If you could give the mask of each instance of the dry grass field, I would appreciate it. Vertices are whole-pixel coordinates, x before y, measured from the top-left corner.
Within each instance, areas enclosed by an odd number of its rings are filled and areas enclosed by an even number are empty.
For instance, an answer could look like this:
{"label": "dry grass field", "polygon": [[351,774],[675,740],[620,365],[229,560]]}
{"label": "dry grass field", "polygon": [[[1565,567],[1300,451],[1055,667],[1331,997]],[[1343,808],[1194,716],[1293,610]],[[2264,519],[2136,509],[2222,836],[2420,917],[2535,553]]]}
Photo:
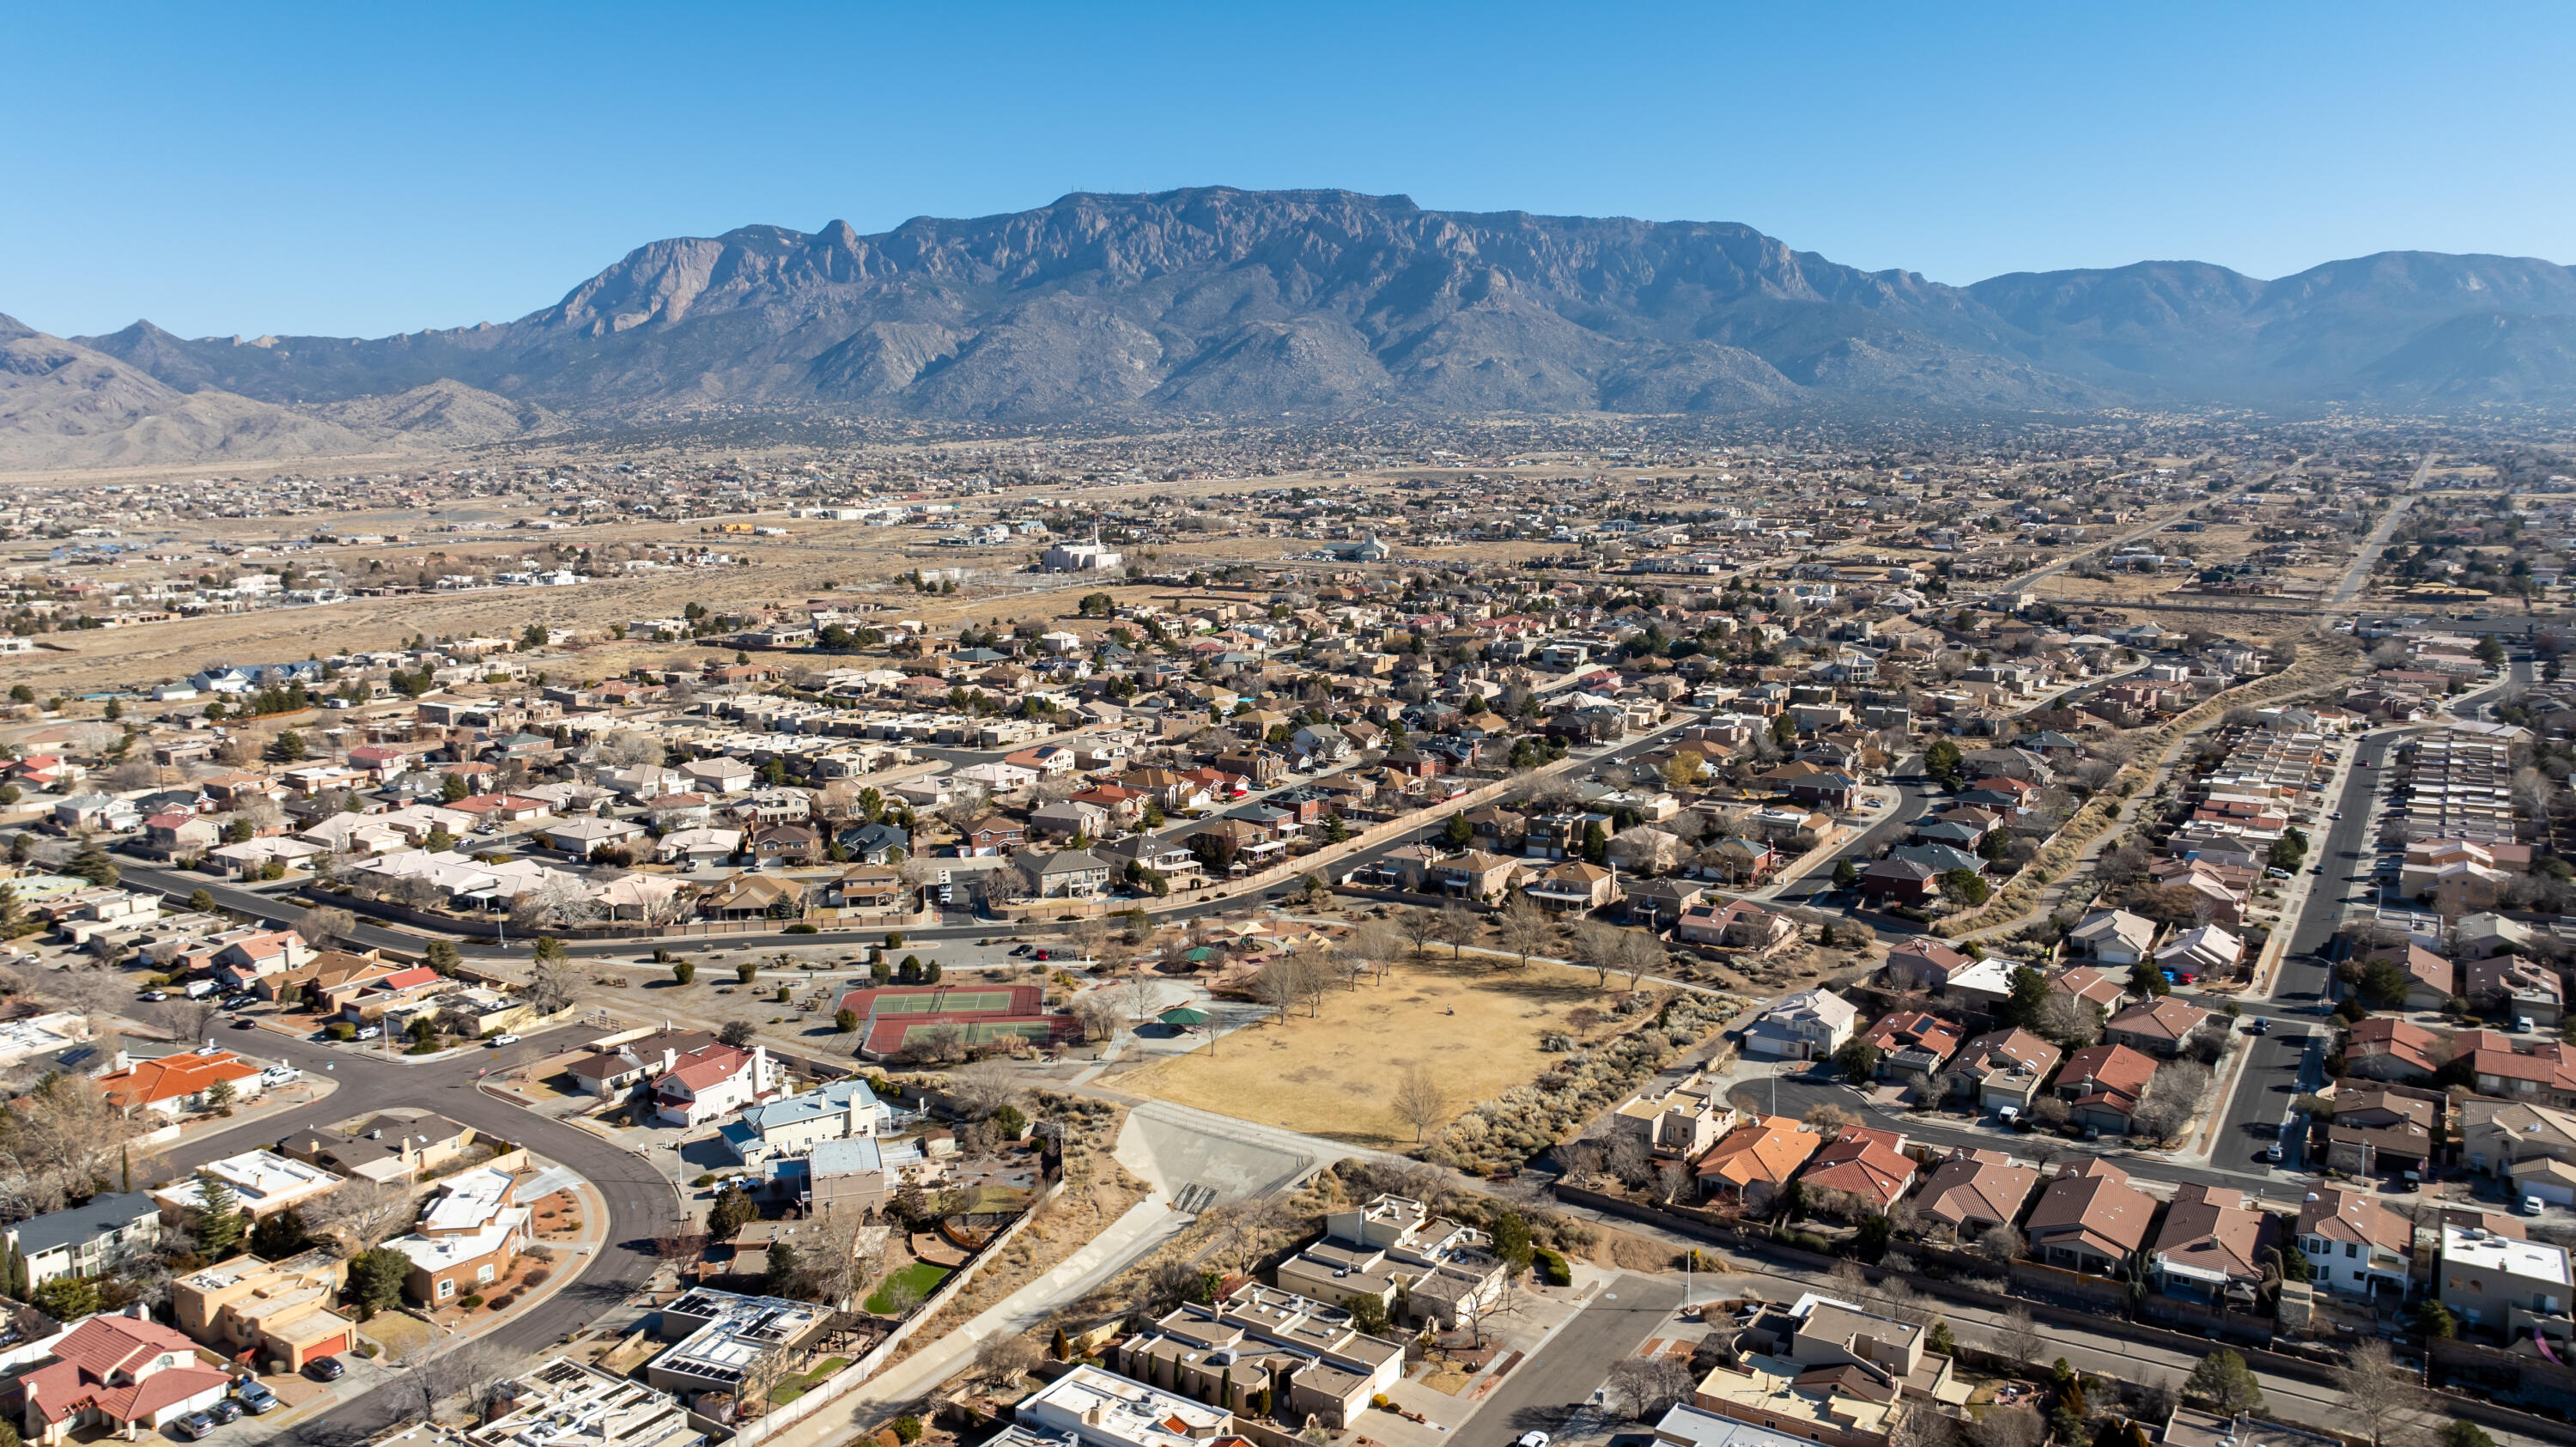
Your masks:
{"label": "dry grass field", "polygon": [[1472,957],[1460,965],[1437,957],[1393,968],[1385,982],[1329,993],[1315,1019],[1293,1009],[1288,1018],[1227,1034],[1210,1047],[1115,1077],[1110,1083],[1123,1090],[1366,1147],[1400,1149],[1412,1145],[1412,1129],[1400,1121],[1388,1102],[1399,1074],[1415,1064],[1428,1068],[1445,1090],[1448,1120],[1474,1103],[1535,1079],[1563,1057],[1538,1050],[1542,1031],[1572,1031],[1571,1012],[1606,1004],[1593,971],[1545,965],[1500,970]]}

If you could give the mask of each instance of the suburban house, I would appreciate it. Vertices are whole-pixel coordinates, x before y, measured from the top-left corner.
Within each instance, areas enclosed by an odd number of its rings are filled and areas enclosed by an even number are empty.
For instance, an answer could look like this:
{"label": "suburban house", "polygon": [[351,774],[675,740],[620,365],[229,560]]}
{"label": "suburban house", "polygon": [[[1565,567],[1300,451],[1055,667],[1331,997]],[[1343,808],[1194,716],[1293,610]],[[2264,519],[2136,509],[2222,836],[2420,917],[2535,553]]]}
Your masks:
{"label": "suburban house", "polygon": [[1416,1322],[1445,1329],[1458,1323],[1462,1315],[1500,1298],[1507,1272],[1484,1232],[1432,1214],[1420,1201],[1382,1194],[1360,1207],[1327,1213],[1324,1235],[1278,1266],[1276,1277],[1279,1289],[1320,1299],[1338,1292],[1344,1301],[1361,1294],[1382,1298],[1391,1309],[1401,1294]]}
{"label": "suburban house", "polygon": [[162,1238],[160,1205],[144,1192],[103,1192],[76,1206],[19,1221],[0,1232],[0,1238],[24,1260],[29,1290],[62,1276],[94,1277],[110,1274],[124,1264],[153,1253]]}
{"label": "suburban house", "polygon": [[1363,1334],[1354,1327],[1348,1310],[1249,1281],[1215,1303],[1185,1303],[1119,1346],[1111,1364],[1132,1379],[1218,1406],[1249,1411],[1252,1392],[1283,1388],[1290,1413],[1339,1429],[1355,1423],[1372,1402],[1403,1378],[1405,1347],[1401,1341]]}
{"label": "suburban house", "polygon": [[301,1131],[283,1138],[276,1147],[282,1154],[340,1174],[389,1184],[411,1182],[464,1158],[476,1139],[474,1129],[430,1112],[414,1110],[404,1114],[383,1113],[345,1129],[324,1128]]}
{"label": "suburban house", "polygon": [[2010,1226],[2040,1180],[2039,1170],[2015,1164],[2001,1151],[1960,1148],[1934,1168],[1917,1197],[1917,1210],[1924,1216],[1949,1226],[1956,1238],[1964,1242],[1998,1226]]}
{"label": "suburban house", "polygon": [[653,1082],[658,1118],[665,1124],[690,1127],[714,1120],[774,1094],[780,1087],[784,1071],[767,1056],[765,1046],[756,1043],[748,1052],[716,1042],[674,1057]]}
{"label": "suburban house", "polygon": [[2441,1228],[2440,1253],[2433,1275],[2439,1301],[2466,1325],[2494,1330],[2509,1344],[2527,1333],[2552,1337],[2562,1348],[2576,1333],[2576,1320],[2570,1316],[2571,1297],[2576,1297],[2576,1281],[2571,1280],[2569,1251],[2559,1245],[2507,1237],[2483,1228],[2445,1223]]}
{"label": "suburban house", "polygon": [[876,1136],[891,1126],[892,1112],[856,1077],[827,1083],[819,1088],[744,1108],[739,1118],[720,1127],[718,1138],[723,1148],[742,1164],[756,1167],[773,1158],[806,1155],[821,1141]]}
{"label": "suburban house", "polygon": [[595,1051],[572,1062],[566,1069],[583,1093],[605,1097],[616,1095],[675,1065],[679,1056],[717,1043],[714,1035],[705,1032],[665,1029]]}
{"label": "suburban house", "polygon": [[1823,1059],[1831,1056],[1853,1035],[1858,1015],[1857,1008],[1821,986],[1782,997],[1760,1015],[1742,1032],[1744,1053],[1779,1059]]}
{"label": "suburban house", "polygon": [[1877,1079],[1904,1082],[1926,1090],[1961,1044],[1961,1032],[1955,1024],[1923,1011],[1895,1011],[1880,1020],[1864,1038],[1879,1054],[1876,1072]]}
{"label": "suburban house", "polygon": [[139,1315],[103,1314],[87,1318],[48,1345],[49,1358],[19,1377],[18,1389],[25,1407],[20,1429],[25,1439],[42,1447],[58,1447],[79,1431],[131,1439],[144,1430],[156,1432],[180,1418],[211,1405],[230,1389],[230,1377],[207,1361],[188,1337]]}
{"label": "suburban house", "polygon": [[1750,1211],[1762,1211],[1823,1143],[1823,1138],[1794,1118],[1771,1115],[1739,1126],[1729,1132],[1696,1163],[1701,1197],[1734,1196]]}
{"label": "suburban house", "polygon": [[261,1071],[229,1050],[209,1048],[138,1061],[97,1078],[108,1102],[129,1116],[144,1110],[169,1117],[204,1110],[228,1087],[233,1100],[243,1100],[262,1092]]}
{"label": "suburban house", "polygon": [[1944,990],[1951,974],[1965,969],[1974,962],[1970,956],[1936,940],[1917,935],[1892,947],[1883,965],[1884,979],[1890,989],[1938,993]]}
{"label": "suburban house", "polygon": [[272,1372],[295,1372],[316,1359],[344,1354],[356,1346],[355,1324],[332,1309],[346,1278],[347,1263],[331,1250],[318,1249],[273,1263],[245,1254],[170,1281],[170,1302],[179,1327],[197,1341],[241,1365]]}
{"label": "suburban house", "polygon": [[2063,1170],[2045,1187],[2024,1228],[2032,1256],[2046,1264],[2095,1275],[2118,1276],[2126,1269],[2130,1257],[2144,1246],[2157,1202],[2128,1185],[2128,1174],[2106,1160],[2093,1157]]}
{"label": "suburban house", "polygon": [[516,1200],[518,1180],[508,1171],[486,1167],[441,1183],[441,1190],[421,1214],[412,1233],[383,1243],[411,1261],[404,1288],[415,1300],[436,1306],[492,1283],[507,1273],[520,1251],[530,1211]]}
{"label": "suburban house", "polygon": [[2263,1278],[2266,1253],[2278,1246],[2276,1218],[2239,1193],[2198,1183],[2183,1183],[2168,1206],[2147,1260],[2148,1275],[2162,1295],[2210,1306],[2252,1307]]}
{"label": "suburban house", "polygon": [[2135,1004],[2104,1022],[2104,1039],[2147,1054],[2168,1057],[2178,1054],[2195,1032],[2217,1017],[2212,1013],[2168,996]]}
{"label": "suburban house", "polygon": [[2422,1084],[2431,1080],[2440,1067],[2434,1056],[2439,1040],[2431,1031],[2393,1016],[2374,1016],[2354,1023],[2347,1035],[2345,1074],[2371,1079]]}
{"label": "suburban house", "polygon": [[206,1163],[199,1171],[149,1193],[161,1206],[165,1224],[187,1225],[207,1207],[203,1176],[213,1176],[233,1193],[237,1210],[257,1219],[296,1207],[330,1192],[342,1183],[341,1178],[322,1168],[264,1149],[255,1149]]}
{"label": "suburban house", "polygon": [[1945,1078],[1957,1082],[1956,1091],[1972,1095],[1983,1110],[2009,1107],[2026,1112],[2064,1056],[2060,1047],[2027,1030],[2014,1028],[1989,1032],[1969,1040],[1953,1057]]}
{"label": "suburban house", "polygon": [[1854,1198],[1868,1211],[1883,1211],[1901,1197],[1917,1177],[1916,1162],[1905,1153],[1903,1134],[1853,1125],[1843,1127],[1812,1154],[1796,1178],[1807,1192],[1835,1191]]}
{"label": "suburban house", "polygon": [[1702,1154],[1737,1123],[1737,1111],[1723,1099],[1723,1085],[1696,1071],[1674,1087],[1633,1096],[1614,1113],[1613,1125],[1642,1137],[1652,1152],[1689,1158]]}
{"label": "suburban house", "polygon": [[1579,860],[1569,860],[1550,867],[1523,887],[1523,892],[1543,909],[1553,913],[1582,915],[1606,906],[1620,897],[1617,876],[1610,869]]}
{"label": "suburban house", "polygon": [[2053,1084],[2054,1093],[2069,1104],[2069,1119],[2079,1125],[2095,1127],[2106,1133],[2127,1133],[2133,1114],[2157,1068],[2154,1059],[2124,1045],[2103,1044],[2087,1047],[2068,1056]]}
{"label": "suburban house", "polygon": [[1683,907],[1674,927],[1675,939],[1690,944],[1761,950],[1796,939],[1797,929],[1793,920],[1744,900],[1731,900],[1708,894]]}
{"label": "suburban house", "polygon": [[[2365,1087],[2356,1083],[2335,1088],[2334,1113],[2328,1128],[2327,1168],[2363,1178],[2407,1170],[2425,1171],[2430,1167],[2437,1128],[2443,1126],[2448,1108],[2446,1098],[2438,1092],[2403,1086]],[[2528,1194],[2568,1197],[2570,1187],[2554,1179],[2564,1164],[2542,1158],[2535,1169],[2537,1190]]]}
{"label": "suburban house", "polygon": [[2131,966],[2149,958],[2160,931],[2155,922],[2123,910],[2113,909],[2093,912],[2066,933],[2067,951],[2106,965]]}
{"label": "suburban house", "polygon": [[2218,925],[2213,923],[2196,926],[2155,952],[2154,959],[2159,970],[2176,981],[2188,983],[2207,978],[2223,978],[2233,973],[2244,957],[2243,941]]}
{"label": "suburban house", "polygon": [[2294,1227],[2296,1243],[2309,1264],[2311,1281],[2337,1294],[2358,1297],[2388,1296],[2393,1300],[2403,1299],[2408,1289],[2410,1256],[2414,1231],[2413,1223],[2370,1191],[2322,1186],[2309,1193]]}
{"label": "suburban house", "polygon": [[[2556,1185],[2555,1175],[2544,1170],[2542,1162],[2576,1170],[2576,1112],[2530,1103],[2473,1099],[2463,1102],[2462,1144],[2464,1157],[2472,1173],[2503,1179]],[[2519,1187],[2509,1194],[2535,1194],[2545,1200],[2558,1199],[2544,1190]]]}
{"label": "suburban house", "polygon": [[1084,850],[1069,849],[1046,853],[1023,849],[1011,858],[1020,886],[1028,897],[1039,899],[1091,899],[1103,895],[1110,887],[1112,870],[1106,861]]}

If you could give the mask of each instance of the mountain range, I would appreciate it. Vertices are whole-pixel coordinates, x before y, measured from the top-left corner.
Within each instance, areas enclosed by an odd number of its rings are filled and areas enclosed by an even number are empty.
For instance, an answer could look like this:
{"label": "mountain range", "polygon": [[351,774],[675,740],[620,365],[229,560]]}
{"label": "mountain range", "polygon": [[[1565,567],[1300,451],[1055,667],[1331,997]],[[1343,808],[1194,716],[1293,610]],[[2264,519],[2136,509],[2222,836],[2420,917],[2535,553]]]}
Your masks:
{"label": "mountain range", "polygon": [[109,335],[55,339],[0,317],[0,465],[65,466],[443,447],[629,424],[717,405],[977,423],[1218,420],[1290,414],[1743,413],[1824,405],[2071,412],[2111,406],[2431,407],[2576,401],[2576,269],[2532,258],[2387,251],[2266,281],[2198,261],[2004,275],[1963,287],[1841,265],[1738,224],[1428,211],[1399,196],[1204,188],[1149,195],[1073,194],[1036,210],[970,220],[917,219],[875,236],[837,222],[811,233],[764,225],[644,245],[544,309],[512,322],[378,338],[182,339],[143,321]]}

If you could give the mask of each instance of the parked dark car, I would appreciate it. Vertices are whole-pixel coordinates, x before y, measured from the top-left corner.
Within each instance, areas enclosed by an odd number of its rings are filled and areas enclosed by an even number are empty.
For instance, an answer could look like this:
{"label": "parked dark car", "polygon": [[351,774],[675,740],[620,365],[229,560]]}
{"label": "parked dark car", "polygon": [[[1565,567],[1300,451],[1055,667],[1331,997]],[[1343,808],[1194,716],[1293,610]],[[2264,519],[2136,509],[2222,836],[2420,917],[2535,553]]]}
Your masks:
{"label": "parked dark car", "polygon": [[333,1356],[324,1356],[312,1359],[306,1363],[304,1370],[307,1375],[324,1382],[336,1381],[345,1375],[346,1367]]}

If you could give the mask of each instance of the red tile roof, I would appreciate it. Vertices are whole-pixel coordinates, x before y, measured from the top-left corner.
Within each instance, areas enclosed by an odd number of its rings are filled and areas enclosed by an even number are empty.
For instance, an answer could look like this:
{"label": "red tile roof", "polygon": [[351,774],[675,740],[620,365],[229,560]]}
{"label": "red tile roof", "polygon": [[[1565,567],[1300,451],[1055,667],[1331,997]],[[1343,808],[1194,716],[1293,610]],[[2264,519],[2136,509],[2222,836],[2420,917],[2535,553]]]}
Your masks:
{"label": "red tile roof", "polygon": [[255,1076],[260,1072],[229,1051],[218,1051],[212,1054],[188,1053],[142,1061],[100,1077],[99,1084],[110,1103],[126,1111],[159,1101],[180,1100],[199,1094],[218,1080],[235,1081]]}

